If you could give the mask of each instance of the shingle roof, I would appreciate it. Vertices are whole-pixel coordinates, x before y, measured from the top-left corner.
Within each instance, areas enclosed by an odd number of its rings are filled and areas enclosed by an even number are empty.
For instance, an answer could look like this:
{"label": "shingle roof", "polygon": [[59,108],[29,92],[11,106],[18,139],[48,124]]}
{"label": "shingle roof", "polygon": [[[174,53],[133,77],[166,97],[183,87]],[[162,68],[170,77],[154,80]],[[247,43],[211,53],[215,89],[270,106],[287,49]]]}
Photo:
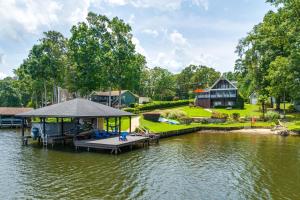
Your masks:
{"label": "shingle roof", "polygon": [[33,110],[33,108],[16,107],[15,107],[0,107],[0,115],[4,116],[8,116],[15,115],[19,113],[27,112],[28,111]]}
{"label": "shingle roof", "polygon": [[[96,91],[91,95],[104,96],[109,96],[109,94],[110,92],[108,91],[103,92],[101,91]],[[112,96],[119,96],[119,91],[111,91],[111,95]],[[137,97],[139,96],[135,94],[128,90],[121,90],[121,94],[122,94],[128,91],[129,92],[133,94],[133,95]]]}
{"label": "shingle roof", "polygon": [[133,116],[134,114],[117,109],[101,104],[90,101],[85,99],[77,98],[72,100],[56,104],[26,112],[18,114],[17,116],[28,117],[110,117]]}

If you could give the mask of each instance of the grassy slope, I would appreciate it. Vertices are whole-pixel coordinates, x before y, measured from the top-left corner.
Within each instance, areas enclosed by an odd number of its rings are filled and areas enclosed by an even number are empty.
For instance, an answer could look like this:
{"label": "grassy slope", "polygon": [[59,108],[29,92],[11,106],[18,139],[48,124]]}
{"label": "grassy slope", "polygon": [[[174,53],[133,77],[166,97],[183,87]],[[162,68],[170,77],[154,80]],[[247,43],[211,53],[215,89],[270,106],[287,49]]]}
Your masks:
{"label": "grassy slope", "polygon": [[[224,113],[226,113],[230,115],[233,113],[240,113],[241,117],[250,116],[248,117],[254,116],[258,117],[262,114],[259,111],[259,106],[255,105],[247,104],[245,104],[245,109],[234,109],[230,110],[224,109],[210,109],[210,110],[219,112]],[[155,110],[158,111],[164,112],[167,111],[176,110],[180,110],[186,112],[189,117],[210,117],[212,113],[200,107],[195,107],[183,106],[181,107],[174,108],[163,110]]]}
{"label": "grassy slope", "polygon": [[[233,127],[247,127],[251,126],[250,122],[243,123],[237,122],[239,123],[234,122],[230,122],[213,124],[207,124],[193,123],[189,125],[174,125],[165,123],[148,121],[141,118],[140,120],[140,124],[144,127],[148,129],[152,132],[158,133],[161,132],[171,131],[184,129],[196,127],[222,127],[226,128]],[[254,126],[261,127],[271,126],[274,125],[272,122],[256,122]]]}
{"label": "grassy slope", "polygon": [[229,110],[225,109],[213,109],[211,110],[223,113],[226,113],[230,115],[233,113],[240,113],[240,116],[243,117],[247,116],[249,117],[256,116],[254,117],[259,117],[261,114],[261,112],[259,112],[259,107],[258,105],[246,104],[245,103],[245,108],[243,109],[233,109]]}

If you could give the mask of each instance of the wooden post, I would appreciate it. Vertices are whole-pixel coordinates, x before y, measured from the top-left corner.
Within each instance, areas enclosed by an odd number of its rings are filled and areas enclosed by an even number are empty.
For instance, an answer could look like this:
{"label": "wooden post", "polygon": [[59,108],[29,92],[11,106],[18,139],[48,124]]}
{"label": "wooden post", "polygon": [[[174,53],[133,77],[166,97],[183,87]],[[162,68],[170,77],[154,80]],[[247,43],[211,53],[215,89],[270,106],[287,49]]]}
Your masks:
{"label": "wooden post", "polygon": [[119,136],[121,133],[121,117],[119,117]]}
{"label": "wooden post", "polygon": [[115,117],[115,127],[114,125],[115,129],[114,131],[116,131],[117,125],[117,117]]}
{"label": "wooden post", "polygon": [[61,119],[61,135],[65,134],[64,133],[63,128],[64,130],[64,121],[62,117]]}
{"label": "wooden post", "polygon": [[106,131],[108,135],[109,132],[109,118],[106,118]]}
{"label": "wooden post", "polygon": [[131,129],[131,116],[129,116],[129,133],[130,135],[132,130]]}
{"label": "wooden post", "polygon": [[24,146],[24,118],[22,118],[22,143]]}
{"label": "wooden post", "polygon": [[45,125],[46,121],[46,118],[43,118],[42,122],[43,120],[43,147],[48,145],[48,141],[46,137],[47,137],[46,134],[46,129]]}

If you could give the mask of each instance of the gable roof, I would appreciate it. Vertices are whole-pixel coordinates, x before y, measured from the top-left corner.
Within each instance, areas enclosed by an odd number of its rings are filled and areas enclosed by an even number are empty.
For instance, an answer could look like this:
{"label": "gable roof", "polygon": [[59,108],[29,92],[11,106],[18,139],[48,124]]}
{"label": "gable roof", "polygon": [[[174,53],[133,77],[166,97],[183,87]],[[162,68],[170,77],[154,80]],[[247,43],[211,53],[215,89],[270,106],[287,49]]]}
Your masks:
{"label": "gable roof", "polygon": [[134,114],[117,109],[98,103],[89,100],[78,98],[75,99],[56,104],[37,109],[31,111],[18,114],[15,116],[28,117],[114,117],[129,116],[133,116]]}
{"label": "gable roof", "polygon": [[32,110],[34,109],[32,108],[16,107],[0,107],[0,115],[5,116],[10,116],[25,112]]}
{"label": "gable roof", "polygon": [[[92,93],[92,95],[103,96],[109,96],[110,94],[109,94],[110,92],[108,91],[103,92],[105,91],[96,91]],[[138,98],[139,96],[135,94],[128,90],[121,90],[121,95],[122,95],[127,92],[131,93],[132,95]],[[112,96],[119,96],[119,91],[111,91],[111,95]]]}
{"label": "gable roof", "polygon": [[214,81],[216,82],[208,89],[212,90],[215,85],[220,81],[222,80],[226,80],[232,87],[233,85],[233,89],[238,89],[235,84],[234,84],[225,77],[222,75],[223,76],[219,76],[221,77],[216,80],[218,81]]}

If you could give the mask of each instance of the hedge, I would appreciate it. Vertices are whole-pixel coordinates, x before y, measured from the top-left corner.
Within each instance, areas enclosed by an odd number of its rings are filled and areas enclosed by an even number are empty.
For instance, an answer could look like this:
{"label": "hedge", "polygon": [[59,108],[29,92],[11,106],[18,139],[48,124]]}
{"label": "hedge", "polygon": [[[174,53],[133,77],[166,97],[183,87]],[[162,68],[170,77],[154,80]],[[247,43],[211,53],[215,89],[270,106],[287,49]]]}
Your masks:
{"label": "hedge", "polygon": [[152,110],[166,108],[175,107],[179,106],[190,105],[188,104],[194,101],[192,100],[180,100],[176,101],[164,101],[154,102],[142,105],[137,106],[136,109],[140,110],[141,111]]}

